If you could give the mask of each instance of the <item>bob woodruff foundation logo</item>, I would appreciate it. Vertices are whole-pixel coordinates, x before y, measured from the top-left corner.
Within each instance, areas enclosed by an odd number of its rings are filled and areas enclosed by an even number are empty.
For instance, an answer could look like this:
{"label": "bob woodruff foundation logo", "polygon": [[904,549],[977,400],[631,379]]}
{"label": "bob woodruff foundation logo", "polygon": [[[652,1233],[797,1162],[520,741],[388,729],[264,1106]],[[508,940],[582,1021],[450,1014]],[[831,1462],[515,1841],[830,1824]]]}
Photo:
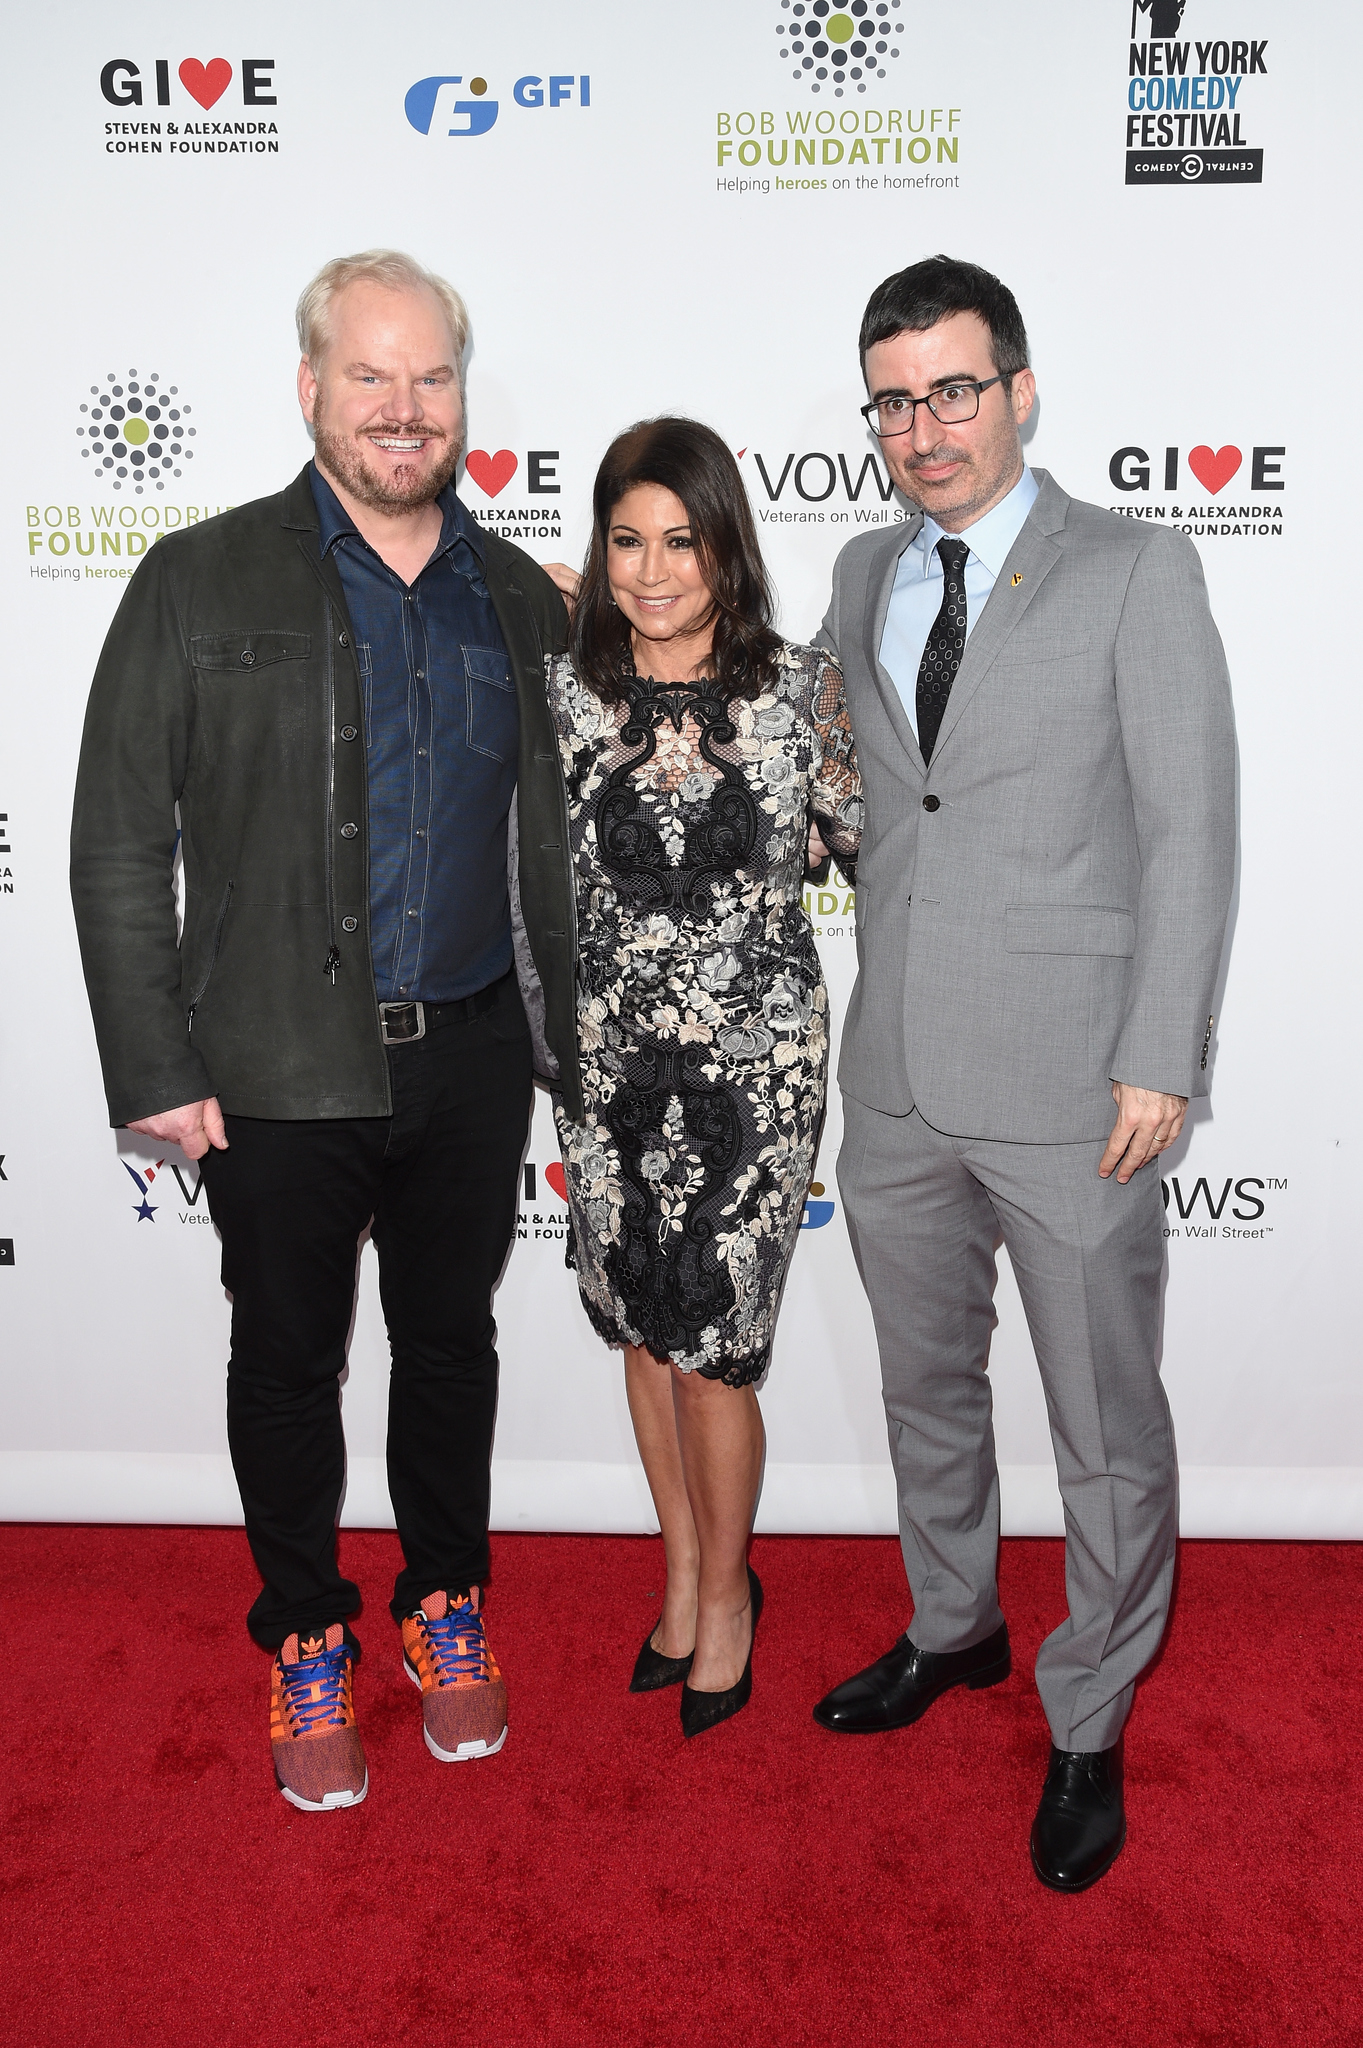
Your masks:
{"label": "bob woodruff foundation logo", "polygon": [[178,386],[165,384],[156,372],[142,379],[134,368],[122,378],[111,372],[100,385],[91,386],[89,398],[80,404],[81,421],[76,430],[83,458],[91,464],[95,480],[108,483],[115,492],[129,486],[138,496],[150,487],[163,492],[167,479],[181,477],[184,465],[193,459],[194,449],[188,445],[197,435],[191,423],[192,407],[181,398]]}
{"label": "bob woodruff foundation logo", "polygon": [[900,55],[896,39],[904,34],[904,23],[893,18],[900,10],[902,0],[781,0],[781,17],[776,23],[780,59],[793,65],[792,76],[816,95],[826,88],[839,98],[850,88],[865,94],[868,80],[887,78],[887,61]]}

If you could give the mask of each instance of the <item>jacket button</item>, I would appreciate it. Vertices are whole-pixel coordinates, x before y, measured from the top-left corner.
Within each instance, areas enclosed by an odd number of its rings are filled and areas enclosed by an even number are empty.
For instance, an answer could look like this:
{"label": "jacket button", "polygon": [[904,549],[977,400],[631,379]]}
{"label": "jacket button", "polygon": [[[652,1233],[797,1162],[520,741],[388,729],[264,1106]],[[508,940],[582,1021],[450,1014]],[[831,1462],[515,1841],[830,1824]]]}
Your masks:
{"label": "jacket button", "polygon": [[254,665],[256,658],[255,653],[249,649],[245,649],[241,652],[240,659],[241,665],[248,667]]}
{"label": "jacket button", "polygon": [[352,742],[358,737],[358,728],[351,724],[347,724],[340,729],[340,736],[343,741]]}
{"label": "jacket button", "polygon": [[358,919],[353,916],[347,916],[342,919],[342,929],[348,933],[353,933],[358,927]]}
{"label": "jacket button", "polygon": [[923,809],[931,813],[936,812],[940,807],[940,799],[934,794],[928,794],[923,799]]}
{"label": "jacket button", "polygon": [[346,822],[341,828],[341,837],[348,839],[353,839],[358,834],[358,826],[353,822]]}
{"label": "jacket button", "polygon": [[349,636],[343,631],[339,637],[339,645],[343,648],[349,648],[350,644]]}

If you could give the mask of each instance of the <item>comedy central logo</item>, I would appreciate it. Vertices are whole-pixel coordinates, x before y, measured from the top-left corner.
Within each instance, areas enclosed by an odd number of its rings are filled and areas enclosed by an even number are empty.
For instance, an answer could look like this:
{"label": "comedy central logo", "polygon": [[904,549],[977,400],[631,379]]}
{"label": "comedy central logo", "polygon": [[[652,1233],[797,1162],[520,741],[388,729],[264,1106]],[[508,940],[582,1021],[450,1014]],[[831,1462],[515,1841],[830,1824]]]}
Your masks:
{"label": "comedy central logo", "polygon": [[901,7],[901,0],[781,0],[782,17],[775,23],[781,60],[795,59],[792,76],[817,95],[827,83],[839,98],[850,84],[860,93],[866,93],[868,80],[887,78],[886,61],[900,54],[895,38],[904,35],[904,24],[891,18]]}
{"label": "comedy central logo", "polygon": [[[498,119],[501,100],[487,97],[490,85],[484,76],[434,75],[419,80],[409,88],[403,104],[407,122],[419,134],[437,139],[478,137],[489,133]],[[525,74],[514,82],[511,94],[513,106],[528,111],[550,111],[572,106],[590,108],[590,75],[560,74]]]}
{"label": "comedy central logo", "polygon": [[75,430],[83,458],[92,463],[95,477],[119,492],[128,482],[139,496],[150,483],[163,492],[167,478],[180,478],[183,464],[193,459],[194,450],[187,445],[197,432],[187,421],[193,410],[180,396],[178,386],[165,384],[157,372],[142,379],[134,368],[121,378],[111,372],[101,385],[90,386],[90,397],[79,406],[82,422]]}

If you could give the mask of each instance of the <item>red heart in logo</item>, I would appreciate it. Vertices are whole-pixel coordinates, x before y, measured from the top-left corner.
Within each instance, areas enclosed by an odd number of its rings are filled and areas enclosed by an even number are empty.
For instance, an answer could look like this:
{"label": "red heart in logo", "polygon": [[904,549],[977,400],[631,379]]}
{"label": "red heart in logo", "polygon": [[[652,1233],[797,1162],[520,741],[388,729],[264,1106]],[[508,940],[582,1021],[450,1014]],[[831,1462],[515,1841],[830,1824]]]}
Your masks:
{"label": "red heart in logo", "polygon": [[1216,495],[1240,468],[1243,460],[1241,450],[1228,444],[1215,452],[1208,445],[1200,445],[1190,450],[1188,456],[1189,467],[1210,494]]}
{"label": "red heart in logo", "polygon": [[194,59],[186,59],[180,64],[178,73],[181,83],[198,104],[206,110],[212,107],[224,93],[232,77],[232,66],[224,58],[215,58],[205,65]]}
{"label": "red heart in logo", "polygon": [[544,1176],[545,1180],[561,1200],[567,1200],[564,1168],[560,1161],[546,1165]]}
{"label": "red heart in logo", "polygon": [[495,498],[505,487],[518,467],[518,458],[511,450],[502,449],[491,455],[480,449],[468,450],[466,458],[466,471],[488,497]]}

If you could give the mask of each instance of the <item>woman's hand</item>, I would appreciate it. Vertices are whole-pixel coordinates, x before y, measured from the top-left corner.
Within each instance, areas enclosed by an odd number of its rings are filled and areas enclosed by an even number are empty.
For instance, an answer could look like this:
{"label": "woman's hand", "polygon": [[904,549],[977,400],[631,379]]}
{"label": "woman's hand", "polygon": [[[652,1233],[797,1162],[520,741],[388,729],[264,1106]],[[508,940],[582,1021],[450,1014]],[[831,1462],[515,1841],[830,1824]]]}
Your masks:
{"label": "woman's hand", "polygon": [[822,862],[830,857],[830,850],[822,840],[817,821],[811,820],[809,831],[808,850],[808,868],[817,869]]}
{"label": "woman's hand", "polygon": [[562,562],[549,562],[541,565],[543,570],[563,596],[571,616],[582,581],[581,574]]}

